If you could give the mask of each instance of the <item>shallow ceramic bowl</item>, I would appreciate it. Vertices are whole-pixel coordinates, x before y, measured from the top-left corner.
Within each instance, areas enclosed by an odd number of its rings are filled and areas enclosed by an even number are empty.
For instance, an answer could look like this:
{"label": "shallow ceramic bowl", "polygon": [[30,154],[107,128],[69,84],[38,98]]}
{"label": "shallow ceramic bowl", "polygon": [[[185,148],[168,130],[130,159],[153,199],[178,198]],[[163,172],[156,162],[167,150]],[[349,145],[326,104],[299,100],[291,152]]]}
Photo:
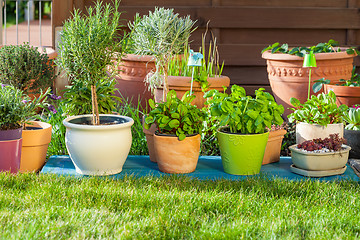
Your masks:
{"label": "shallow ceramic bowl", "polygon": [[296,148],[296,144],[289,147],[292,153],[292,161],[295,166],[302,169],[309,170],[320,171],[337,169],[342,168],[346,165],[351,147],[347,146],[348,145],[343,145],[343,149],[337,152],[317,153],[310,152],[306,152],[302,150]]}

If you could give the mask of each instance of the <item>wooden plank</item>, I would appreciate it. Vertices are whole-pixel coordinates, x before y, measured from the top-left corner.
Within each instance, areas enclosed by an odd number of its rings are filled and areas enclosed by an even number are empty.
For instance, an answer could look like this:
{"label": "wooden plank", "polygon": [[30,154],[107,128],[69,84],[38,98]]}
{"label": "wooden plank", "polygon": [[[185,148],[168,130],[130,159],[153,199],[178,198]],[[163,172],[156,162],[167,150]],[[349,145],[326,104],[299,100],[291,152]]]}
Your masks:
{"label": "wooden plank", "polygon": [[346,7],[347,5],[347,0],[315,0],[317,1],[311,0],[300,0],[302,1],[294,0],[270,0],[272,1],[266,0],[240,0],[242,1],[236,0],[221,0],[221,6],[256,6],[263,7],[261,6],[278,7],[336,7],[334,8],[341,7]]}
{"label": "wooden plank", "polygon": [[[360,15],[356,9],[336,8],[272,8],[250,7],[175,7],[175,11],[179,13],[181,16],[190,15],[193,20],[198,20],[200,26],[204,26],[208,20],[211,20],[210,27],[217,28],[271,28],[302,29],[306,28],[311,29],[360,29]],[[132,19],[136,12],[143,14],[147,14],[149,10],[153,10],[153,7],[132,7],[125,6],[121,8],[126,12],[122,15],[126,19]]]}
{"label": "wooden plank", "polygon": [[244,66],[246,67],[240,66],[225,66],[222,75],[228,76],[230,79],[232,84],[245,85],[267,85],[271,84],[269,83],[267,71],[266,66],[258,67],[249,66],[251,67]]}
{"label": "wooden plank", "polygon": [[221,38],[221,43],[224,44],[248,44],[246,43],[269,45],[276,42],[287,43],[293,46],[300,46],[298,45],[307,46],[305,45],[311,46],[316,44],[320,42],[326,42],[330,39],[338,40],[341,45],[345,45],[347,43],[346,38],[346,29],[336,29],[338,30],[330,29],[271,29],[232,29],[224,28],[220,30]]}

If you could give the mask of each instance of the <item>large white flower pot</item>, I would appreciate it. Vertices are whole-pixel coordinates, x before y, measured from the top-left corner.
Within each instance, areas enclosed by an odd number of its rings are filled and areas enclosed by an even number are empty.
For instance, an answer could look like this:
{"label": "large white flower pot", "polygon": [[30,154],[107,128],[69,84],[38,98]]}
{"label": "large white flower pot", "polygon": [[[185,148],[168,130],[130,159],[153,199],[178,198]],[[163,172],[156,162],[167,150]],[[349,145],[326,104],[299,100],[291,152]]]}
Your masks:
{"label": "large white flower pot", "polygon": [[132,142],[131,126],[132,126],[134,122],[131,118],[124,116],[102,114],[100,117],[100,123],[116,121],[118,124],[98,125],[90,125],[92,115],[82,115],[69,117],[64,120],[63,123],[67,129],[65,137],[66,147],[78,173],[86,175],[109,175],[116,174],[122,171],[122,168],[129,153]]}
{"label": "large white flower pot", "polygon": [[331,124],[326,125],[328,126],[324,126],[317,124],[311,124],[303,122],[301,122],[296,124],[296,144],[302,143],[302,142],[315,139],[318,138],[324,138],[329,137],[330,134],[338,133],[340,137],[343,137],[344,131],[344,127],[343,123]]}

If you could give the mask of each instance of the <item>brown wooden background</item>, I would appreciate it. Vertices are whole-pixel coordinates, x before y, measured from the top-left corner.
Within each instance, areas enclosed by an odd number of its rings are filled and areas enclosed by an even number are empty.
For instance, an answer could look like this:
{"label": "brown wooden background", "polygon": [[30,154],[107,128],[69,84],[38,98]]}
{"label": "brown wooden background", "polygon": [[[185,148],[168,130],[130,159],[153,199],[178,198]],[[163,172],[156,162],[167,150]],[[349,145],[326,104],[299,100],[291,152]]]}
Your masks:
{"label": "brown wooden background", "polygon": [[[327,42],[330,38],[339,41],[341,45],[354,46],[360,46],[360,0],[235,0],[129,0],[122,0],[120,10],[124,11],[122,18],[132,21],[135,13],[146,14],[156,6],[172,7],[181,15],[190,15],[193,20],[197,20],[198,29],[192,35],[193,44],[200,44],[202,34],[207,21],[210,20],[210,29],[217,39],[221,60],[225,61],[224,75],[229,76],[232,84],[237,84],[245,87],[250,94],[260,86],[270,90],[266,69],[266,63],[261,57],[260,51],[265,47],[275,42],[287,43],[291,46],[300,45],[314,45],[319,42]],[[92,5],[95,1],[89,0],[53,0],[53,16],[52,20],[53,32],[55,27],[61,26],[63,21],[69,17],[72,9],[77,8],[84,10],[86,6]],[[355,62],[359,66],[359,58]],[[111,2],[110,0],[106,0],[103,2]]]}

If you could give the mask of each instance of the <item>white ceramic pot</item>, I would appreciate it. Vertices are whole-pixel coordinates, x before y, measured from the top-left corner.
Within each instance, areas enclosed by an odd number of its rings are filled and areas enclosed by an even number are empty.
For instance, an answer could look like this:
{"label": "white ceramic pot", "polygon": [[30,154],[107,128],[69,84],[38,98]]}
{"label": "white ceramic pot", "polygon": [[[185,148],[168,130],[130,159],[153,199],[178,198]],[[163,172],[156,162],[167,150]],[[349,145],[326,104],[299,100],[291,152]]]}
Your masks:
{"label": "white ceramic pot", "polygon": [[116,174],[122,171],[122,168],[129,153],[132,142],[131,126],[132,126],[134,122],[131,118],[124,116],[100,114],[100,123],[105,121],[109,122],[116,121],[118,124],[100,125],[88,125],[91,123],[92,115],[82,115],[69,117],[64,120],[63,123],[67,129],[65,139],[67,149],[77,171],[75,172],[86,175],[109,175]]}
{"label": "white ceramic pot", "polygon": [[344,127],[343,123],[333,124],[328,124],[327,126],[323,126],[318,124],[311,124],[303,122],[301,122],[296,124],[296,142],[297,144],[301,143],[305,141],[312,140],[318,138],[324,138],[329,137],[330,134],[338,133],[340,137],[343,137],[344,133]]}
{"label": "white ceramic pot", "polygon": [[291,151],[291,156],[293,164],[297,167],[302,169],[314,171],[321,171],[338,169],[342,168],[346,165],[351,147],[347,146],[348,145],[343,145],[344,149],[336,152],[321,153],[307,152],[296,148],[296,144],[289,147]]}

